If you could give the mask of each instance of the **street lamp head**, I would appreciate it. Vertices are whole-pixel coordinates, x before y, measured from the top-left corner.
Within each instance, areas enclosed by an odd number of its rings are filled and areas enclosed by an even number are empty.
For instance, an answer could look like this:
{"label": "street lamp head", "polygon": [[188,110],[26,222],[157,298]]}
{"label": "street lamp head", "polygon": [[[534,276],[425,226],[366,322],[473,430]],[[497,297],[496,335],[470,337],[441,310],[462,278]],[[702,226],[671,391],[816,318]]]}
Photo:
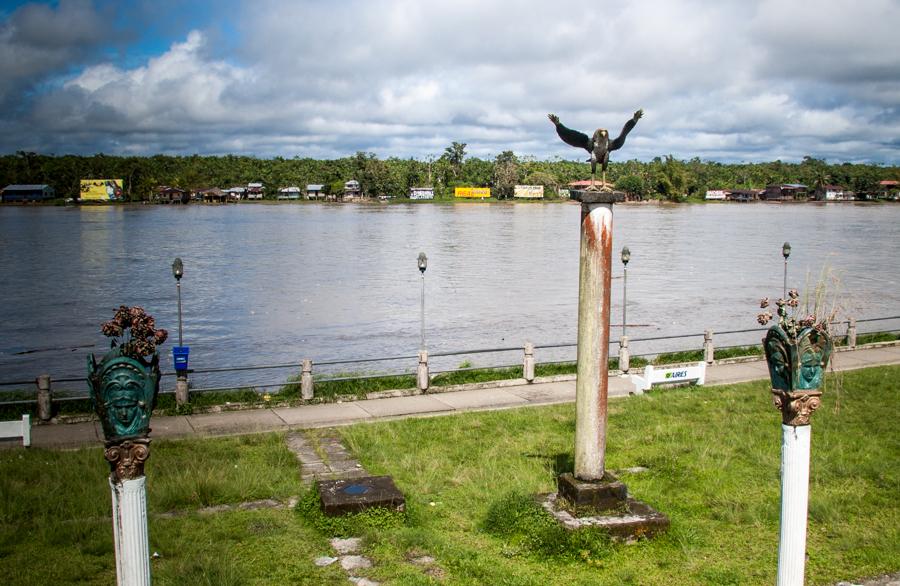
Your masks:
{"label": "street lamp head", "polygon": [[789,242],[784,242],[782,249],[782,253],[785,260],[787,260],[791,253],[791,246]]}
{"label": "street lamp head", "polygon": [[183,263],[179,256],[174,261],[172,265],[172,271],[173,275],[178,282],[184,275]]}
{"label": "street lamp head", "polygon": [[420,252],[417,259],[418,268],[423,275],[426,270],[427,266],[427,257],[424,252]]}
{"label": "street lamp head", "polygon": [[629,248],[626,246],[622,248],[621,255],[621,260],[623,264],[624,265],[628,266],[627,265],[630,260],[630,252]]}

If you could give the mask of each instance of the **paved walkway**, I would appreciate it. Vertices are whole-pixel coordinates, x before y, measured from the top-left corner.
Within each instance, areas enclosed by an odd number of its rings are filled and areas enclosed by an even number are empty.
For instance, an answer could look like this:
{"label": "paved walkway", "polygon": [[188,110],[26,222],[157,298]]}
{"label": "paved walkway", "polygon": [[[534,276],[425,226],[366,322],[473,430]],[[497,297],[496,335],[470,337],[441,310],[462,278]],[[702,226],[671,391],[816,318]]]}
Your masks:
{"label": "paved walkway", "polygon": [[[373,420],[442,415],[467,411],[490,410],[573,402],[575,398],[575,381],[570,380],[561,382],[538,382],[531,384],[509,384],[513,381],[500,381],[495,385],[475,390],[466,390],[293,407],[280,407],[178,416],[153,417],[151,438],[175,438],[191,436],[218,436],[338,426]],[[65,448],[102,445],[102,432],[97,422],[35,426],[32,430],[32,445],[36,447]],[[900,346],[884,346],[839,352],[832,356],[833,368],[839,371],[900,363]],[[767,379],[768,373],[764,359],[747,362],[709,365],[707,369],[706,385],[717,385]],[[609,393],[610,398],[627,396],[633,388],[629,378],[610,376]]]}

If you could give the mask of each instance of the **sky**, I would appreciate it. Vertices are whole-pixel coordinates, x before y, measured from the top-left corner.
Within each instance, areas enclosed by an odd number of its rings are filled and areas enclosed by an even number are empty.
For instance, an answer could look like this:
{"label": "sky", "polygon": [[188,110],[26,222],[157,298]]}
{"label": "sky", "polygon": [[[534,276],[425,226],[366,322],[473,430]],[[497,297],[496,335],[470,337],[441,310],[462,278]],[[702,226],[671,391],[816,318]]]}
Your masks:
{"label": "sky", "polygon": [[199,2],[168,0],[61,0],[57,2],[18,2],[0,1],[0,154],[30,151],[46,154],[242,154],[263,157],[340,158],[364,150],[382,158],[439,156],[452,141],[467,143],[466,155],[490,159],[505,150],[540,159],[584,159],[587,154],[561,143],[546,115],[555,112],[565,125],[592,135],[595,128],[608,128],[613,137],[639,107],[645,114],[613,160],[647,160],[664,155],[725,162],[794,161],[810,156],[833,162],[900,164],[900,0],[636,0],[624,1],[522,0],[223,0]]}

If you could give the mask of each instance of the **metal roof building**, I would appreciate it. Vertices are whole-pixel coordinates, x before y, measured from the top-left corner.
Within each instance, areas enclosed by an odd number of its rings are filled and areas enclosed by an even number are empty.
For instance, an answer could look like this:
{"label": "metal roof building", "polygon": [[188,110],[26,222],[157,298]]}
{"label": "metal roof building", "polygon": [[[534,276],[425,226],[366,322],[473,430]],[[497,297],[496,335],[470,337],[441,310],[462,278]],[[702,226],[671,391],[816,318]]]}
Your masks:
{"label": "metal roof building", "polygon": [[2,191],[2,199],[3,203],[12,202],[40,201],[55,198],[55,190],[50,186],[46,184],[16,184],[6,186]]}

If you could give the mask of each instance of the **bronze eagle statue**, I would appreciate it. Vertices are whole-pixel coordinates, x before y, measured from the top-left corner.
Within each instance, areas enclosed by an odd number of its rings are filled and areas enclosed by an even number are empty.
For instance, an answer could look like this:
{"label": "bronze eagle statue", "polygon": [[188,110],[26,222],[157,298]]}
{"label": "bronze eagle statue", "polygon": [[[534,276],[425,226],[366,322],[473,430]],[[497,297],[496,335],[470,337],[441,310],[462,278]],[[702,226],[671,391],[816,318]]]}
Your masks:
{"label": "bronze eagle statue", "polygon": [[609,153],[622,147],[629,132],[633,129],[637,122],[643,115],[643,109],[638,109],[631,119],[627,121],[618,137],[610,142],[608,131],[604,129],[597,129],[591,138],[581,132],[569,128],[563,125],[555,114],[548,114],[548,118],[555,125],[557,133],[562,140],[569,145],[587,150],[591,157],[588,161],[591,165],[591,188],[594,188],[594,179],[597,163],[600,162],[603,175],[603,189],[608,190],[605,178],[609,160]]}

